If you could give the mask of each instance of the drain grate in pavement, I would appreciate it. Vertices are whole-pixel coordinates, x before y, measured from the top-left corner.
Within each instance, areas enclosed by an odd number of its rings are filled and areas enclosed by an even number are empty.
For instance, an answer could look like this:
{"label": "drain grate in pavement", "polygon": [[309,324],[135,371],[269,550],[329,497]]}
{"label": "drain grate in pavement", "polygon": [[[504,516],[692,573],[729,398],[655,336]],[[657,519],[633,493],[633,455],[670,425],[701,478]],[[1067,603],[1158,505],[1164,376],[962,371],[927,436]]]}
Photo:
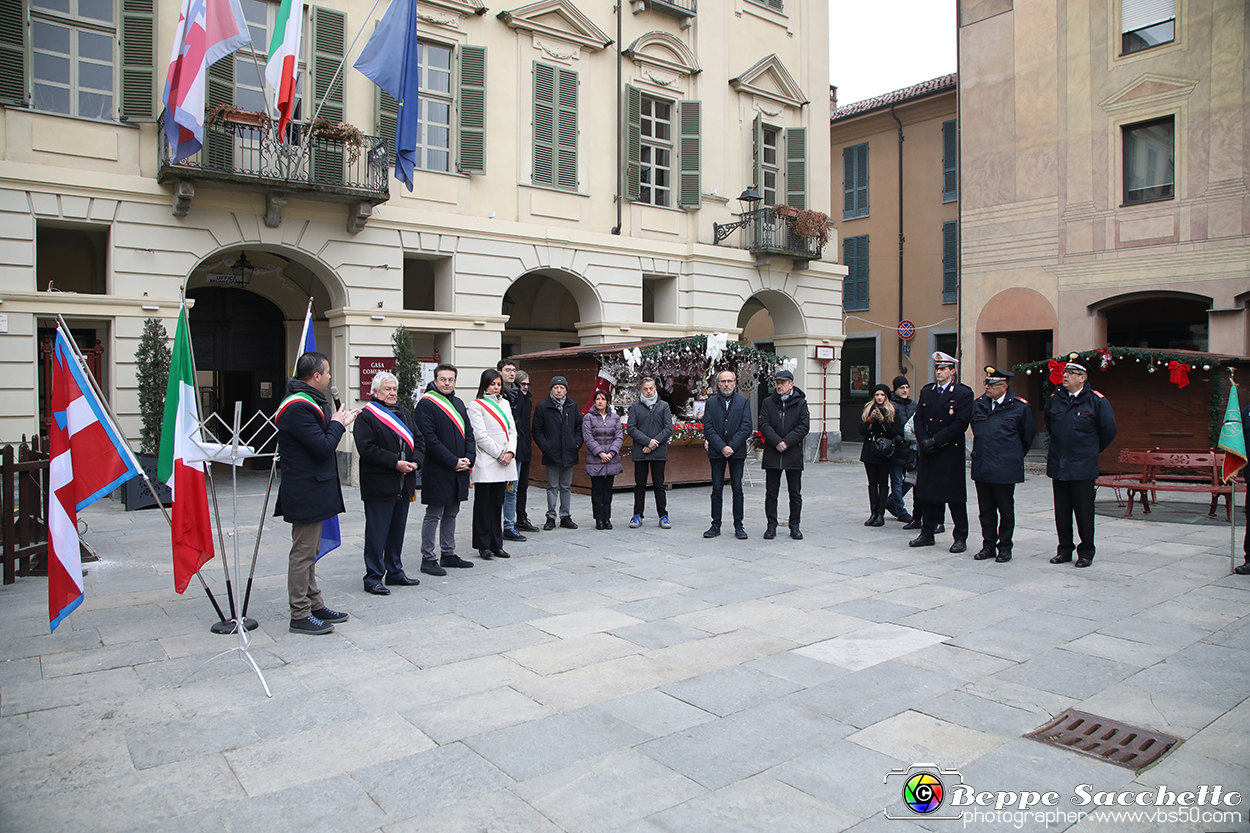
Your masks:
{"label": "drain grate in pavement", "polygon": [[1066,749],[1135,771],[1141,771],[1156,762],[1181,742],[1180,738],[1074,710],[1068,710],[1049,723],[1023,736],[1046,744]]}

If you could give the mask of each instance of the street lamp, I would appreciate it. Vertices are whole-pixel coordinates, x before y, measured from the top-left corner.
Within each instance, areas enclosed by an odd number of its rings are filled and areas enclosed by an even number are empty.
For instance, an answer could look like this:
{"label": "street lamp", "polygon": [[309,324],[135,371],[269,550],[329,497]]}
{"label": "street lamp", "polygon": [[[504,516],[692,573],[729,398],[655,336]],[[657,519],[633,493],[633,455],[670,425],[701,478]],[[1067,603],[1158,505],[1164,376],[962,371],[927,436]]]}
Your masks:
{"label": "street lamp", "polygon": [[718,244],[736,230],[744,227],[752,220],[756,205],[762,201],[762,196],[755,190],[753,186],[749,186],[738,198],[741,211],[739,221],[727,224],[713,224],[714,232],[714,244]]}
{"label": "street lamp", "polygon": [[246,287],[251,281],[255,268],[248,259],[245,252],[241,252],[239,257],[233,265],[232,270],[235,285],[241,287]]}

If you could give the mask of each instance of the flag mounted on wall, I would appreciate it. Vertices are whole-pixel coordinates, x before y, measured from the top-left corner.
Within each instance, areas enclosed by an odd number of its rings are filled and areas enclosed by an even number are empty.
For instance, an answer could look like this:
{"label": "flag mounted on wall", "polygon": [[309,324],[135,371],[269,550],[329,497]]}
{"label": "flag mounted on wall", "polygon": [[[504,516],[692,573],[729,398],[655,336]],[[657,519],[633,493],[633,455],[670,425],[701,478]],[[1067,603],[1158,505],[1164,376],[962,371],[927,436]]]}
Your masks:
{"label": "flag mounted on wall", "polygon": [[412,192],[419,122],[419,51],[416,22],[416,0],[391,0],[390,6],[354,66],[399,104],[395,141],[395,176]]}
{"label": "flag mounted on wall", "polygon": [[272,97],[270,105],[278,114],[277,134],[280,141],[285,134],[285,128],[291,121],[294,105],[303,17],[304,0],[282,0],[275,23],[265,71],[266,84]]}

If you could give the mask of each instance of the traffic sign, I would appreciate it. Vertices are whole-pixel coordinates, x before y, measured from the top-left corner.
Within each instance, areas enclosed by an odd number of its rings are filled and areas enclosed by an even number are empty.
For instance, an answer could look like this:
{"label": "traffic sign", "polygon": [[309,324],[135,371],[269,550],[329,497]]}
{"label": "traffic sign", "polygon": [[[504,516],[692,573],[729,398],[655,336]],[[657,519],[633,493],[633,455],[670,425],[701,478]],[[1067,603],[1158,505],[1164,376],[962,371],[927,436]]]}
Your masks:
{"label": "traffic sign", "polygon": [[900,338],[904,340],[909,340],[913,338],[915,334],[915,325],[910,321],[905,319],[900,321],[897,327],[897,331]]}

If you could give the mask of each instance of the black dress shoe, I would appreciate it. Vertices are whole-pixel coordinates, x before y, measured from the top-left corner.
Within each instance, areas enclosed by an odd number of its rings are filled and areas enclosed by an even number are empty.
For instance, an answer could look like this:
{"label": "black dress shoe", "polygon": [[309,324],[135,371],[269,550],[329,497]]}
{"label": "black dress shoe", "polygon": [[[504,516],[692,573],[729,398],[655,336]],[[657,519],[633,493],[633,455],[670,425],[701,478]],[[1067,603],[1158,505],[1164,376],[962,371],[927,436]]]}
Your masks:
{"label": "black dress shoe", "polygon": [[986,560],[995,557],[995,548],[987,544],[982,547],[973,557],[976,561]]}
{"label": "black dress shoe", "polygon": [[603,521],[596,519],[595,526],[596,530],[604,530],[605,528]]}
{"label": "black dress shoe", "polygon": [[[913,516],[906,512],[895,516],[897,520],[906,524],[909,524],[913,522]],[[909,528],[908,526],[903,528]]]}
{"label": "black dress shoe", "polygon": [[[485,560],[491,560],[493,556],[489,549],[479,549],[478,551],[479,557]],[[451,564],[446,566],[452,566]]]}
{"label": "black dress shoe", "polygon": [[446,570],[437,562],[433,561],[427,561],[423,560],[420,570],[423,573],[436,576],[446,576],[447,574]]}
{"label": "black dress shoe", "polygon": [[1091,566],[1093,558],[1088,556],[1083,556],[1078,558],[1074,566],[1078,568],[1083,568]]}
{"label": "black dress shoe", "polygon": [[440,558],[440,565],[447,568],[470,568],[474,566],[473,562],[463,559],[453,553],[451,556],[444,556]]}
{"label": "black dress shoe", "polygon": [[875,526],[876,516],[874,512],[864,523],[863,525],[867,527]]}
{"label": "black dress shoe", "polygon": [[735,538],[741,540],[745,540],[749,537],[745,530],[743,526],[735,526]]}
{"label": "black dress shoe", "polygon": [[544,524],[542,528],[545,531],[550,531],[556,529],[556,522],[553,518],[548,518]]}
{"label": "black dress shoe", "polygon": [[965,541],[959,540],[955,540],[949,548],[949,552],[958,554],[966,551],[967,547]]}
{"label": "black dress shoe", "polygon": [[777,528],[776,524],[768,524],[762,537],[767,540],[775,539]]}
{"label": "black dress shoe", "polygon": [[1005,563],[1011,561],[1012,557],[1012,551],[1010,547],[1004,548],[1000,547],[997,555],[995,559],[996,563]]}
{"label": "black dress shoe", "polygon": [[927,536],[923,534],[908,542],[909,547],[914,547],[935,546],[935,539],[931,536]]}
{"label": "black dress shoe", "polygon": [[367,593],[380,596],[385,596],[390,595],[390,590],[381,584],[372,584],[366,583],[364,585],[364,589]]}
{"label": "black dress shoe", "polygon": [[790,527],[790,537],[795,540],[803,540],[803,535],[799,526],[798,525],[794,525]]}
{"label": "black dress shoe", "polygon": [[536,532],[540,529],[527,520],[520,520],[515,525],[515,529],[522,532]]}
{"label": "black dress shoe", "polygon": [[721,534],[719,525],[713,525],[707,530],[703,533],[703,538],[712,538],[717,537]]}
{"label": "black dress shoe", "polygon": [[907,522],[903,528],[906,530],[917,530],[921,528],[922,524],[920,518],[912,517]]}
{"label": "black dress shoe", "polygon": [[612,530],[613,526],[610,520],[606,519],[603,522],[605,530]]}
{"label": "black dress shoe", "polygon": [[876,513],[872,519],[872,527],[881,527],[885,525],[884,517],[882,513]]}
{"label": "black dress shoe", "polygon": [[1067,563],[1072,561],[1072,555],[1069,553],[1058,553],[1049,560],[1049,563],[1054,564],[1058,564]]}
{"label": "black dress shoe", "polygon": [[510,529],[505,529],[503,532],[503,539],[505,540],[519,542],[524,542],[528,539],[517,531]]}
{"label": "black dress shoe", "polygon": [[1240,575],[1250,575],[1250,560],[1248,560],[1240,565],[1234,566],[1234,573]]}
{"label": "black dress shoe", "polygon": [[570,529],[577,529],[578,525],[569,516],[561,517],[559,524],[561,528]]}
{"label": "black dress shoe", "polygon": [[944,523],[939,523],[934,530],[935,534],[940,534],[945,532],[945,528]]}
{"label": "black dress shoe", "polygon": [[492,553],[495,558],[499,558],[506,559],[510,558],[510,554],[504,550],[500,549],[498,550],[494,550]]}
{"label": "black dress shoe", "polygon": [[384,579],[385,585],[402,586],[415,586],[420,584],[420,580],[408,576],[402,572],[395,575],[388,574]]}

